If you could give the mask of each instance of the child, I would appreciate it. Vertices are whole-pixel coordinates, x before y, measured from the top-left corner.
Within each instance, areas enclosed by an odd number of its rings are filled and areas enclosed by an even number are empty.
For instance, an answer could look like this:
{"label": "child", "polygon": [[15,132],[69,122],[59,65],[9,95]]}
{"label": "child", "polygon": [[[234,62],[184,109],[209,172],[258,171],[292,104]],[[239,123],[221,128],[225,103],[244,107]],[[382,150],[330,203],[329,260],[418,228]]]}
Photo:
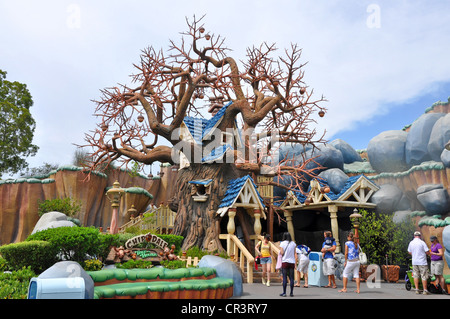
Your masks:
{"label": "child", "polygon": [[[334,237],[326,237],[324,241],[323,248],[326,250],[332,247],[333,246],[333,242],[335,242],[335,241]],[[332,255],[333,253],[333,258],[335,257],[335,253],[333,250]]]}

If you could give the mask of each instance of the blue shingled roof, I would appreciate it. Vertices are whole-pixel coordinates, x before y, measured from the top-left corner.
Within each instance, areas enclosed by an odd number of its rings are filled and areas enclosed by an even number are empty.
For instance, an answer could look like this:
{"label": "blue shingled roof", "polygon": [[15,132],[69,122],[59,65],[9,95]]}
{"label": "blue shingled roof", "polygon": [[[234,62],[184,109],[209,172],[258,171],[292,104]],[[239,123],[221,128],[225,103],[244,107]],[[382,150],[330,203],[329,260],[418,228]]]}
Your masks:
{"label": "blue shingled roof", "polygon": [[205,163],[220,159],[225,155],[226,151],[234,149],[229,144],[225,144],[217,147],[213,149],[209,155],[202,158],[202,162]]}
{"label": "blue shingled roof", "polygon": [[203,139],[214,127],[223,117],[227,109],[233,102],[229,102],[220,109],[212,118],[208,120],[201,118],[196,118],[188,116],[184,117],[184,122],[191,134],[194,138],[195,141],[201,144]]}
{"label": "blue shingled roof", "polygon": [[197,180],[189,181],[188,183],[192,184],[201,185],[207,185],[211,183],[212,181],[212,179],[205,179],[201,180]]}
{"label": "blue shingled roof", "polygon": [[249,180],[250,180],[252,184],[255,189],[261,203],[264,208],[263,200],[258,191],[257,192],[257,187],[250,175],[247,175],[240,178],[234,179],[229,181],[225,195],[221,202],[219,206],[219,208],[231,206],[234,202],[236,198],[239,194],[242,188],[248,179]]}
{"label": "blue shingled roof", "polygon": [[184,122],[186,126],[196,142],[199,144],[203,143],[202,142],[204,128],[206,127],[208,120],[200,118],[196,118],[188,116],[184,117]]}

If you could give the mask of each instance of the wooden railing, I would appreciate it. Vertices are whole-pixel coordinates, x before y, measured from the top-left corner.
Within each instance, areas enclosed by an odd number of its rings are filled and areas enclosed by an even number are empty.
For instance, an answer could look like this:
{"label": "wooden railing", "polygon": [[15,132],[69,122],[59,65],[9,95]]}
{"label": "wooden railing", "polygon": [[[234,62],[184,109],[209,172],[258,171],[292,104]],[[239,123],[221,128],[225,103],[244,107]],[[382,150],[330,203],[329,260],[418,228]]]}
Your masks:
{"label": "wooden railing", "polygon": [[[157,208],[151,209],[142,214],[135,218],[131,218],[129,222],[121,226],[119,232],[124,232],[126,228],[133,226],[141,228],[139,229],[147,230],[154,233],[161,233],[165,228],[166,232],[173,228],[176,213],[171,210],[167,205],[162,205]],[[154,213],[153,220],[151,223],[144,223],[143,219],[143,215],[149,213]]]}
{"label": "wooden railing", "polygon": [[241,270],[245,273],[245,266],[247,269],[247,283],[253,283],[253,269],[255,260],[254,256],[253,256],[236,236],[231,234],[220,234],[219,237],[221,239],[225,239],[227,242],[227,253],[231,260],[238,263]]}

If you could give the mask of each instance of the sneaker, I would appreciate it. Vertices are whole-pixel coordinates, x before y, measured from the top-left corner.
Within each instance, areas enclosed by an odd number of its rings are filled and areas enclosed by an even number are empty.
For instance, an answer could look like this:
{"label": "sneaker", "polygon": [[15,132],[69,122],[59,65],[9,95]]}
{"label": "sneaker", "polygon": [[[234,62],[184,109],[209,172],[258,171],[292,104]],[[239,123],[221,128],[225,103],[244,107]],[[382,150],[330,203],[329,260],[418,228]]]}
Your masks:
{"label": "sneaker", "polygon": [[283,293],[279,295],[282,297],[286,297],[286,295],[287,294]]}
{"label": "sneaker", "polygon": [[420,294],[420,290],[416,289],[415,292],[416,294]]}
{"label": "sneaker", "polygon": [[265,285],[266,285],[266,281],[265,278],[262,278],[262,284]]}
{"label": "sneaker", "polygon": [[423,293],[423,295],[429,295],[430,293],[426,290],[424,290]]}
{"label": "sneaker", "polygon": [[268,286],[266,287],[270,287],[270,281],[267,281],[266,285]]}

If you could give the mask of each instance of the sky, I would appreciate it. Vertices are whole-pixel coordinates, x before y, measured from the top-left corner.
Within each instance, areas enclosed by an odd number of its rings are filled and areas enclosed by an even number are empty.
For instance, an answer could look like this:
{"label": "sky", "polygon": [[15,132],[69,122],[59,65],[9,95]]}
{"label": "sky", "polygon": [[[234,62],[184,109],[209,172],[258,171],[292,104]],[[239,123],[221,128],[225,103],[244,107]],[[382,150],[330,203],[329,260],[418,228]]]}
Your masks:
{"label": "sky", "polygon": [[319,98],[322,94],[328,101],[320,105],[327,108],[327,114],[318,121],[316,129],[319,133],[326,131],[325,138],[330,141],[341,138],[357,149],[365,149],[371,138],[386,130],[401,129],[415,120],[436,101],[446,101],[450,95],[450,2],[445,0],[425,1],[328,0],[228,1],[173,0],[169,1],[137,0],[126,1],[0,0],[0,69],[8,72],[6,80],[26,83],[34,102],[31,112],[36,122],[36,129],[33,142],[40,148],[36,155],[28,159],[29,167],[37,167],[45,163],[63,165],[72,163],[77,144],[84,145],[84,134],[94,129],[97,123],[94,100],[99,99],[101,89],[128,82],[142,49],[150,46],[167,50],[170,39],[177,41],[181,38],[180,32],[187,30],[186,18],[206,16],[203,20],[207,31],[226,38],[226,45],[233,50],[229,54],[237,59],[244,59],[246,47],[259,46],[262,42],[275,43],[280,52],[295,42],[302,48],[302,61],[306,63],[304,80]]}

